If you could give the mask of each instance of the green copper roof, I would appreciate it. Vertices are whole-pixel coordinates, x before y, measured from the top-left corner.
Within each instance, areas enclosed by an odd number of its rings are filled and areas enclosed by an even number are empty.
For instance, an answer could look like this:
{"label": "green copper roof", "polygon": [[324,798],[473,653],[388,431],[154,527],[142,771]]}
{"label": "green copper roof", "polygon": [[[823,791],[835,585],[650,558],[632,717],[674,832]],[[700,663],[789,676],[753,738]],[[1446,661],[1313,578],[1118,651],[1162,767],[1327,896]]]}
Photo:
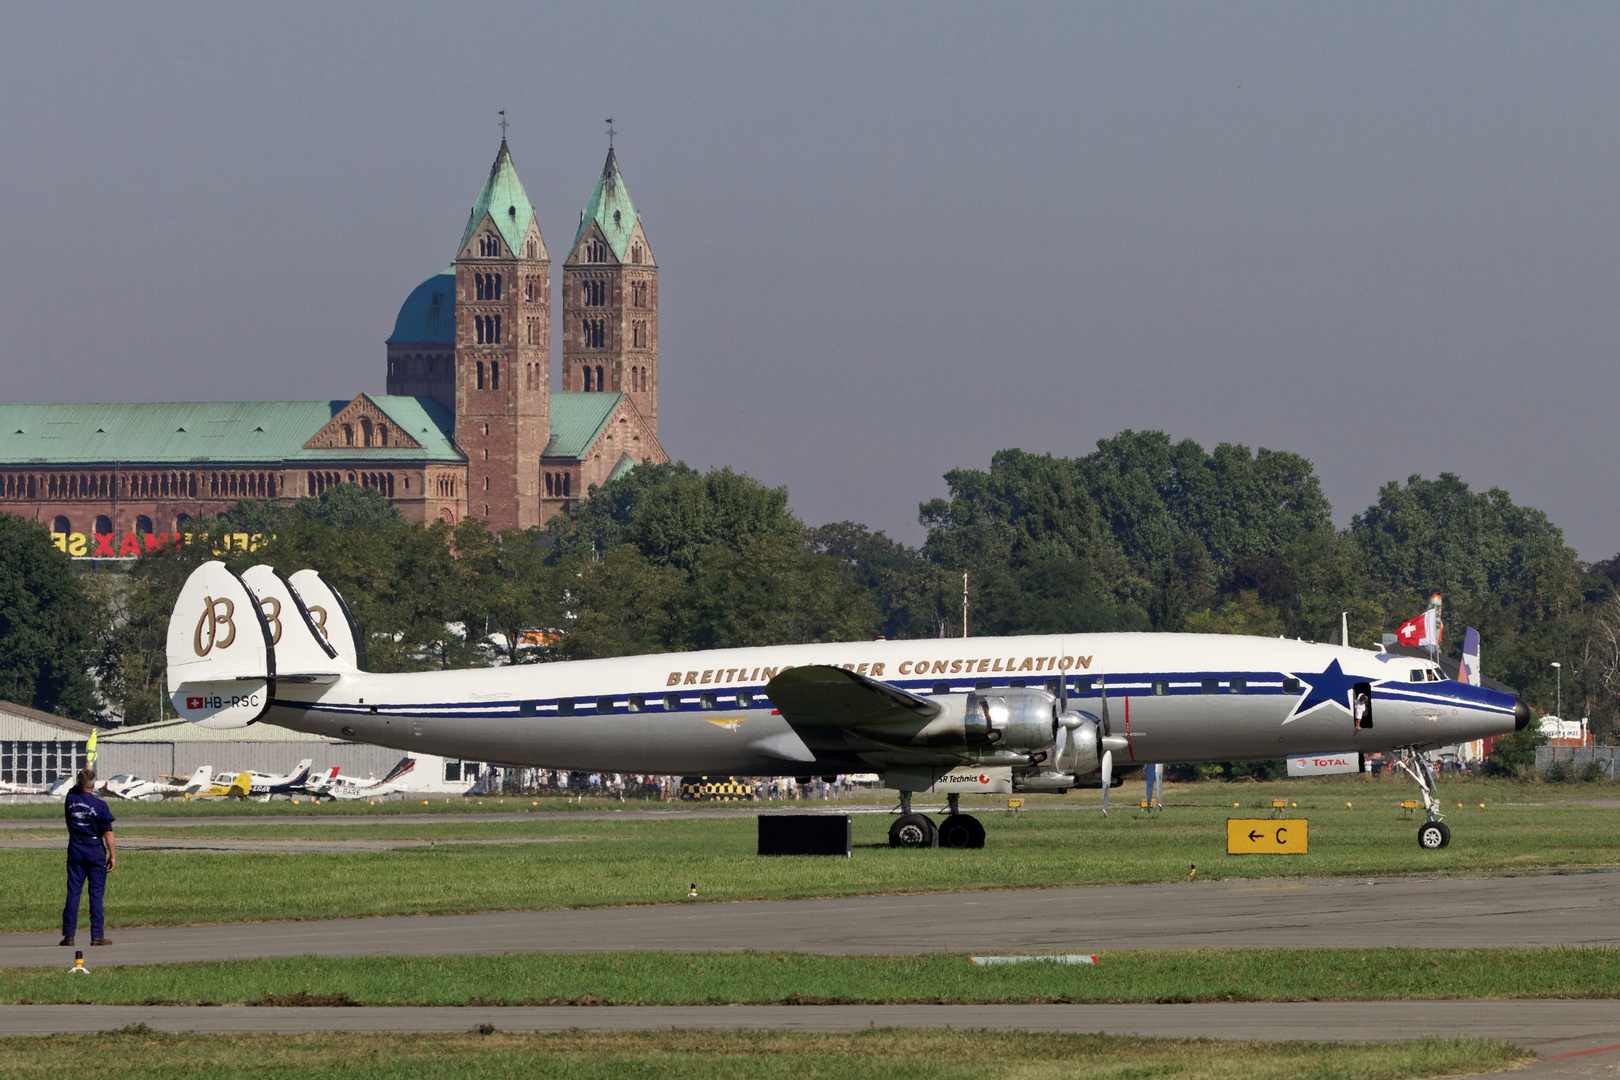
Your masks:
{"label": "green copper roof", "polygon": [[573,245],[575,248],[591,222],[596,220],[619,262],[625,261],[629,240],[635,225],[639,220],[616,160],[615,152],[610,148],[600,177],[584,211]]}
{"label": "green copper roof", "polygon": [[472,208],[466,228],[457,250],[463,250],[485,213],[489,213],[508,246],[514,253],[519,251],[534,216],[534,212],[514,167],[504,138],[489,175]]}
{"label": "green copper roof", "polygon": [[399,311],[393,333],[387,338],[388,343],[408,343],[455,344],[455,279],[453,266],[419,284],[412,292]]}
{"label": "green copper roof", "polygon": [[446,409],[431,399],[386,395],[367,396],[421,447],[303,449],[303,445],[349,404],[350,400],[316,401],[129,403],[88,404],[0,405],[0,465],[263,463],[346,460],[401,461],[462,461],[449,438],[453,423]]}
{"label": "green copper roof", "polygon": [[582,458],[601,435],[614,412],[626,396],[618,392],[567,392],[552,394],[550,400],[550,439],[543,453],[546,457]]}
{"label": "green copper roof", "polygon": [[609,483],[630,473],[636,466],[636,462],[628,452],[623,452],[607,479]]}

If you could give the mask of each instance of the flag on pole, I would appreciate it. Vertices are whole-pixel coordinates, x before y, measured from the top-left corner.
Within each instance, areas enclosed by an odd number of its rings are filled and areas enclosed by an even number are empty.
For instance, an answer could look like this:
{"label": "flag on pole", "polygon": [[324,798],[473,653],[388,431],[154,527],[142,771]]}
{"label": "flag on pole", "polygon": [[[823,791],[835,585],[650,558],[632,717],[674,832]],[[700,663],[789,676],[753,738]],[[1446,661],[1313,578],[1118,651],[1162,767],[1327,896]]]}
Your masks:
{"label": "flag on pole", "polygon": [[1480,657],[1480,640],[1478,632],[1475,628],[1469,626],[1466,630],[1458,677],[1458,681],[1475,686],[1481,685]]}
{"label": "flag on pole", "polygon": [[1432,608],[1422,614],[1402,624],[1396,631],[1397,638],[1402,645],[1417,647],[1438,647],[1440,642],[1439,631],[1439,621],[1437,611]]}

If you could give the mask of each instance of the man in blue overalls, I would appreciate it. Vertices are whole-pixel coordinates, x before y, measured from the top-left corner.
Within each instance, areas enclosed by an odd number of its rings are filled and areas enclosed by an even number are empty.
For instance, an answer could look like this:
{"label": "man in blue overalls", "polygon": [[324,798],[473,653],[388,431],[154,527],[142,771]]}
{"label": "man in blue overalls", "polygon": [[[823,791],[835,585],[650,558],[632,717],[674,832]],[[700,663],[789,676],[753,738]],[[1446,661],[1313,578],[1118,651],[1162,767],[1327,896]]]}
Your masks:
{"label": "man in blue overalls", "polygon": [[106,803],[92,793],[96,777],[94,770],[85,767],[77,774],[76,783],[65,799],[65,817],[69,835],[67,858],[67,896],[63,914],[63,946],[74,946],[81,890],[88,879],[89,889],[92,944],[98,946],[112,944],[104,935],[103,900],[107,873],[114,869],[116,857],[112,826],[115,820]]}

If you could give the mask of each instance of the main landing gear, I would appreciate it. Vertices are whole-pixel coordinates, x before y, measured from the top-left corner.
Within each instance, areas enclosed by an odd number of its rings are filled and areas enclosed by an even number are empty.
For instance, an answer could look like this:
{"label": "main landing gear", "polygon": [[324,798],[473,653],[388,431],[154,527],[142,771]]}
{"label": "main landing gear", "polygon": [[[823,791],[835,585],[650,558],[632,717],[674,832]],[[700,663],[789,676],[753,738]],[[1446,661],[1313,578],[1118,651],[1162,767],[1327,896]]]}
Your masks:
{"label": "main landing gear", "polygon": [[1419,846],[1426,850],[1438,850],[1448,846],[1451,839],[1451,832],[1440,813],[1434,774],[1427,760],[1419,753],[1409,748],[1400,751],[1395,763],[1419,784],[1427,819],[1419,829],[1418,838]]}
{"label": "main landing gear", "polygon": [[948,813],[938,825],[925,815],[911,812],[911,792],[900,792],[900,815],[891,825],[889,832],[890,846],[900,848],[923,848],[944,847],[962,849],[983,848],[985,839],[984,826],[974,817],[959,812],[959,793],[948,793]]}

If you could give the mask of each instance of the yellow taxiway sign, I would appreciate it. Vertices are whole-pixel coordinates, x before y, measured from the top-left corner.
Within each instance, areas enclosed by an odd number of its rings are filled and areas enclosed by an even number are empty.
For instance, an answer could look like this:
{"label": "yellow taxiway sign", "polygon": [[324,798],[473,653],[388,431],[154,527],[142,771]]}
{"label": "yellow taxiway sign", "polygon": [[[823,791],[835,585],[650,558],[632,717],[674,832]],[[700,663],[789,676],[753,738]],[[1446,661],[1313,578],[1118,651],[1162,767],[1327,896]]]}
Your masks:
{"label": "yellow taxiway sign", "polygon": [[1302,854],[1307,852],[1308,822],[1304,819],[1227,819],[1228,854]]}

